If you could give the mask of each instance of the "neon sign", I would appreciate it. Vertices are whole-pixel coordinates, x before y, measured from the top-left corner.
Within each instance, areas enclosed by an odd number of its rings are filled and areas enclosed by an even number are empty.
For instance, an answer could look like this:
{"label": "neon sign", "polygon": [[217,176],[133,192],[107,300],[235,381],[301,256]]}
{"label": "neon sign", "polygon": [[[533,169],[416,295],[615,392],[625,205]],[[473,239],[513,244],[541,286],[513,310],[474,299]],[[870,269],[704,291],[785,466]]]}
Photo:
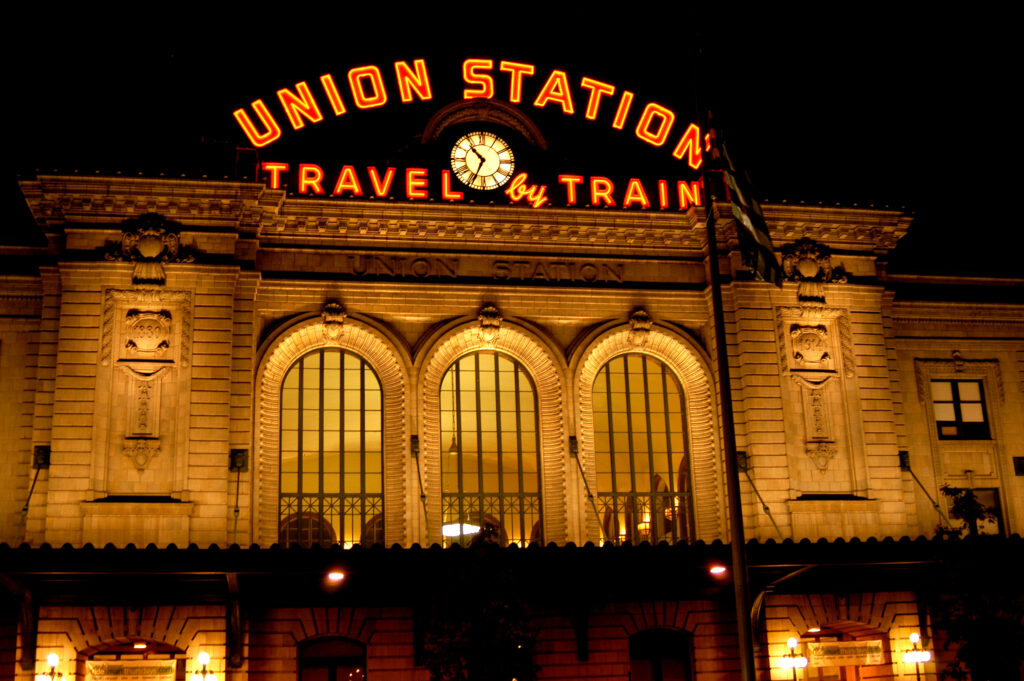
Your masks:
{"label": "neon sign", "polygon": [[[577,79],[562,70],[554,69],[543,77],[533,64],[502,60],[471,58],[461,62],[462,99],[505,99],[512,104],[529,102],[537,109],[551,108],[568,116],[576,116],[581,109],[584,119],[595,121],[602,111],[614,111],[611,128],[621,130],[631,127],[636,138],[649,145],[668,150],[672,157],[696,171],[702,164],[701,132],[696,123],[683,124],[672,109],[656,102],[637,105],[633,92],[587,76]],[[328,72],[320,76],[318,88],[302,81],[276,91],[278,112],[277,116],[263,99],[255,99],[248,108],[235,109],[233,116],[252,145],[258,148],[266,147],[281,138],[286,125],[297,130],[345,115],[351,107],[364,110],[431,100],[434,96],[428,66],[425,59],[416,59],[411,62],[397,61],[385,67],[366,65],[352,67],[341,79]],[[538,86],[532,98],[526,95],[527,86]],[[633,200],[623,202],[643,201],[636,187]],[[318,184],[310,178],[307,187]],[[602,188],[600,196],[611,196]]]}
{"label": "neon sign", "polygon": [[[453,188],[451,170],[434,172],[424,168],[366,167],[344,166],[335,174],[329,175],[320,165],[308,163],[263,162],[261,166],[269,189],[281,189],[284,184],[283,175],[288,174],[297,180],[289,185],[296,187],[298,195],[344,198],[403,198],[410,201],[437,199],[451,202],[464,201],[464,193]],[[554,205],[570,207],[580,205],[628,209],[632,208],[687,211],[691,206],[702,206],[701,180],[643,180],[631,177],[626,183],[616,183],[608,177],[561,174],[557,176],[557,184],[552,187],[532,182],[526,172],[515,175],[504,192],[511,202],[538,208]]]}

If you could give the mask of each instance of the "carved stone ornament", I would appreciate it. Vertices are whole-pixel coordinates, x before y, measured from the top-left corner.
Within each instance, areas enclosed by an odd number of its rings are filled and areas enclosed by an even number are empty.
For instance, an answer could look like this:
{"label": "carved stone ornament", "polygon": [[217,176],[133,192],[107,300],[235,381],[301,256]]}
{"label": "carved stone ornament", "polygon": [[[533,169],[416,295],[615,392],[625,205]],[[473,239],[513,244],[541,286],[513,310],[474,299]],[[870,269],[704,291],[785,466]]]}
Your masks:
{"label": "carved stone ornament", "polygon": [[344,330],[344,323],[347,315],[342,305],[336,301],[329,301],[323,306],[321,314],[325,336],[329,339],[336,341],[341,337]]}
{"label": "carved stone ornament", "polygon": [[793,358],[798,366],[820,367],[829,359],[828,346],[828,332],[826,327],[822,325],[812,326],[793,325],[790,332],[793,351]]}
{"label": "carved stone ornament", "polygon": [[831,263],[830,248],[809,238],[802,238],[794,243],[783,247],[783,270],[786,280],[793,281],[817,281],[825,283],[846,283],[847,277],[841,267],[834,269]]}
{"label": "carved stone ornament", "polygon": [[150,358],[161,357],[170,346],[171,324],[171,315],[167,310],[155,311],[141,311],[133,309],[126,312],[126,337],[125,347],[130,356]]}
{"label": "carved stone ornament", "polygon": [[848,277],[842,267],[832,268],[829,247],[808,238],[802,238],[794,243],[783,247],[782,269],[785,281],[799,281],[797,296],[801,303],[815,305],[825,303],[823,284],[830,283],[845,283]]}
{"label": "carved stone ornament", "polygon": [[120,244],[106,254],[106,260],[135,262],[132,280],[134,284],[164,284],[166,280],[163,263],[168,262],[193,262],[194,256],[185,253],[181,246],[177,227],[158,214],[148,213],[138,218],[125,221]]}
{"label": "carved stone ornament", "polygon": [[830,463],[837,453],[837,448],[834,442],[830,441],[816,441],[807,443],[807,454],[818,469],[823,473],[827,470]]}
{"label": "carved stone ornament", "polygon": [[633,312],[630,318],[630,322],[631,328],[629,332],[629,340],[632,345],[637,346],[643,346],[646,342],[653,325],[651,318],[644,309],[640,308]]}
{"label": "carved stone ornament", "polygon": [[144,471],[151,460],[159,454],[159,441],[150,439],[126,439],[123,451],[124,455],[130,458],[135,468],[139,471]]}
{"label": "carved stone ornament", "polygon": [[485,344],[493,344],[497,338],[500,331],[500,326],[503,319],[498,309],[492,305],[486,305],[480,311],[478,315],[479,326],[477,330],[478,336]]}

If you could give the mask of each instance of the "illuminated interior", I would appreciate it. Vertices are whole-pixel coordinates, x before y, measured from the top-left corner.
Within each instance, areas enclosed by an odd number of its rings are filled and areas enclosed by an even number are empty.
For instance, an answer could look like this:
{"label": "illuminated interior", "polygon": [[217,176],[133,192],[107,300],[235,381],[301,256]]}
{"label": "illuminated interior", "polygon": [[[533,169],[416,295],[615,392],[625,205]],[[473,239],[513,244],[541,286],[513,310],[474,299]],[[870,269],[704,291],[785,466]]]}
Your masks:
{"label": "illuminated interior", "polygon": [[280,539],[283,544],[297,543],[303,545],[340,543],[347,548],[357,543],[366,545],[383,542],[382,397],[380,382],[370,366],[359,356],[336,349],[323,349],[304,355],[289,370],[282,386],[281,403]]}
{"label": "illuminated interior", "polygon": [[594,434],[597,477],[597,505],[602,518],[605,541],[614,543],[631,542],[687,541],[693,534],[690,492],[690,474],[685,442],[685,422],[682,391],[678,380],[666,366],[655,358],[640,354],[627,354],[610,360],[597,375],[593,390]]}
{"label": "illuminated interior", "polygon": [[492,352],[480,352],[461,357],[447,371],[441,383],[441,430],[442,520],[445,546],[466,541],[480,528],[491,534],[494,540],[502,545],[513,543],[521,546],[541,540],[540,460],[536,394],[532,381],[521,364],[506,356]]}

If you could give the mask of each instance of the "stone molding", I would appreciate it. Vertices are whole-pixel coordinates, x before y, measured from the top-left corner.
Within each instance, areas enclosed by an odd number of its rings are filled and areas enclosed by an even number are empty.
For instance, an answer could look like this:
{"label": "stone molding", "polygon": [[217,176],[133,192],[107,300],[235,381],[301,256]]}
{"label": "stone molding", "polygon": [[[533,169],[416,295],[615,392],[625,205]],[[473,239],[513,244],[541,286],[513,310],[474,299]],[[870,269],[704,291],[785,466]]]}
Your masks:
{"label": "stone molding", "polygon": [[[582,354],[575,377],[577,432],[580,444],[580,459],[591,490],[596,490],[592,388],[598,372],[611,359],[627,353],[649,354],[669,367],[680,381],[685,399],[688,448],[691,469],[696,536],[692,539],[701,541],[725,540],[722,456],[718,446],[719,432],[710,366],[698,348],[688,339],[656,323],[645,333],[646,339],[642,346],[635,345],[632,324],[627,323],[609,330],[598,336]],[[588,503],[585,510],[587,540],[598,542],[601,536],[599,521]]]}
{"label": "stone molding", "polygon": [[362,322],[348,317],[344,323],[344,333],[338,334],[319,316],[295,324],[280,334],[266,350],[258,369],[256,384],[257,407],[256,458],[253,487],[254,541],[263,546],[278,542],[280,446],[280,399],[283,380],[294,362],[311,351],[326,348],[336,348],[359,355],[371,365],[380,381],[383,394],[383,431],[385,544],[405,543],[406,507],[406,445],[409,440],[405,404],[410,393],[408,373],[400,353],[382,333]]}
{"label": "stone molding", "polygon": [[929,405],[931,401],[929,385],[933,378],[954,380],[960,378],[972,378],[981,379],[994,388],[994,393],[1001,402],[1006,402],[1002,377],[998,359],[965,359],[958,350],[954,350],[950,359],[930,358],[914,358],[915,374],[919,402],[924,405]]}
{"label": "stone molding", "polygon": [[563,411],[564,396],[563,365],[540,338],[526,328],[508,320],[501,321],[500,330],[490,341],[480,333],[480,320],[475,320],[454,328],[439,338],[425,355],[417,387],[420,398],[420,448],[426,494],[429,534],[428,543],[440,542],[441,508],[441,477],[440,466],[441,446],[440,395],[441,382],[449,367],[462,356],[483,351],[492,351],[507,355],[521,363],[534,381],[538,404],[542,482],[542,512],[545,543],[563,544],[567,541],[566,488],[566,432]]}

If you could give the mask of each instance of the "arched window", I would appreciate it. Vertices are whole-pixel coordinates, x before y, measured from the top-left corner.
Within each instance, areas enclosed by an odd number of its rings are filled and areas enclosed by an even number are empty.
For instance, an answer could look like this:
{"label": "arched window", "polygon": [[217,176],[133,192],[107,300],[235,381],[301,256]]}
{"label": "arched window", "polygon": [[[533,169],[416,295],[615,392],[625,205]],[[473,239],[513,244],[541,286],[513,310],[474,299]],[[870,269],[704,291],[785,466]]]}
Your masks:
{"label": "arched window", "polygon": [[540,460],[536,394],[532,381],[522,365],[507,356],[492,352],[479,352],[461,357],[445,373],[440,390],[441,421],[442,531],[446,543],[459,543],[486,527],[495,541],[503,545],[514,543],[523,546],[541,540]]}
{"label": "arched window", "polygon": [[321,349],[307,354],[294,363],[285,376],[281,397],[281,441],[279,541],[283,544],[299,543],[303,545],[340,543],[347,548],[356,543],[366,545],[383,542],[383,520],[382,394],[379,380],[369,364],[357,355],[337,349]]}
{"label": "arched window", "polygon": [[654,629],[636,633],[629,638],[630,681],[688,681],[691,677],[692,658],[690,637],[686,633],[665,629]]}
{"label": "arched window", "polygon": [[686,447],[683,395],[678,379],[662,362],[650,356],[639,354],[627,354],[613,358],[598,372],[593,388],[594,439],[597,477],[597,502],[606,541],[638,543],[644,541],[687,541],[693,534],[690,492],[690,473]]}
{"label": "arched window", "polygon": [[299,661],[300,681],[365,681],[368,677],[366,671],[366,646],[359,641],[343,637],[329,637],[300,644],[299,653]]}

